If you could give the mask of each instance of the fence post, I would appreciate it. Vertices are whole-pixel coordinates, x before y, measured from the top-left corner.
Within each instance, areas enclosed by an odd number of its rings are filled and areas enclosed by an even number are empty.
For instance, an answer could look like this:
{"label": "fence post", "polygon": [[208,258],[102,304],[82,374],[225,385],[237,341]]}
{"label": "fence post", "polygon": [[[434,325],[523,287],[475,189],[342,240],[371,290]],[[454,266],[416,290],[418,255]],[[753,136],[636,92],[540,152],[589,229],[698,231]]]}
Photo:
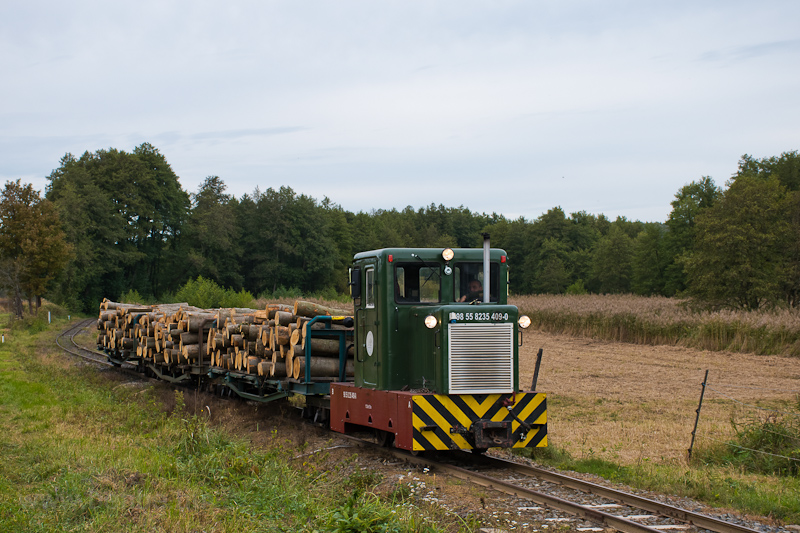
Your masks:
{"label": "fence post", "polygon": [[542,358],[543,350],[544,349],[540,348],[537,354],[537,358],[536,362],[534,375],[532,380],[531,391],[535,391],[537,386],[539,371]]}
{"label": "fence post", "polygon": [[696,411],[696,418],[693,430],[691,433],[692,436],[689,449],[688,450],[688,458],[690,461],[692,454],[693,446],[695,439],[701,410],[705,391],[707,384],[709,370],[706,370],[704,380],[702,386],[700,398],[698,407]]}

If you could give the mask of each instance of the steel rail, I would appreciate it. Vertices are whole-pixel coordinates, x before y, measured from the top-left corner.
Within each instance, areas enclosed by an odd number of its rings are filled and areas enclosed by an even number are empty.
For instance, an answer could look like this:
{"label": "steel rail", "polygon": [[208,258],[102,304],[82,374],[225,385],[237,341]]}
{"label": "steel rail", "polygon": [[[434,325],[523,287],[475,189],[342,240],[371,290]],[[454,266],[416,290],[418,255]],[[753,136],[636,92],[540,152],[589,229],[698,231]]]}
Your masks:
{"label": "steel rail", "polygon": [[[80,345],[73,339],[77,333],[95,321],[95,319],[90,318],[76,324],[65,330],[57,337],[55,342],[62,350],[75,356],[99,365],[116,368],[122,372],[138,379],[156,381],[155,379],[137,371],[135,366],[128,363],[122,363],[122,365],[118,366],[109,361],[106,355]],[[63,345],[59,342],[62,338],[68,336],[77,351]]]}
{"label": "steel rail", "polygon": [[[55,342],[62,350],[78,357],[100,364],[107,366],[114,366],[105,359],[102,355],[77,344],[74,339],[77,333],[95,320],[90,318],[75,324],[58,335]],[[90,355],[76,351],[66,346],[62,345],[60,341],[64,337],[68,337],[72,343],[77,349]]]}
{"label": "steel rail", "polygon": [[[627,533],[665,533],[657,528],[647,526],[585,506],[497,479],[456,466],[440,462],[434,458],[421,455],[415,455],[404,450],[383,447],[375,443],[350,435],[343,434],[337,436],[354,442],[359,446],[388,453],[394,457],[414,464],[428,467],[478,485],[514,496],[527,498],[533,501],[606,526]],[[465,454],[463,458],[468,459],[472,457]]]}
{"label": "steel rail", "polygon": [[[761,533],[756,530],[697,513],[621,491],[536,467],[492,457],[462,453],[455,456],[460,460],[477,465],[507,470],[548,481],[580,492],[589,493],[615,501],[627,506],[653,513],[654,518],[660,517],[679,521],[700,528],[720,533]],[[664,533],[660,525],[647,526],[601,511],[589,506],[585,506],[460,467],[440,462],[433,457],[412,454],[403,450],[382,447],[375,443],[350,435],[338,435],[363,447],[379,450],[411,463],[428,467],[467,481],[517,497],[524,497],[538,503],[627,533],[648,531]]]}
{"label": "steel rail", "polygon": [[520,486],[479,473],[419,456],[415,456],[399,450],[390,450],[395,457],[402,458],[413,463],[424,465],[478,485],[518,497],[523,497],[551,508],[557,509],[578,517],[592,521],[625,533],[664,533],[655,527],[648,526],[586,506]]}
{"label": "steel rail", "polygon": [[629,493],[625,492],[536,467],[494,457],[483,456],[477,461],[496,468],[502,468],[526,475],[530,475],[577,490],[604,497],[637,508],[661,515],[705,529],[722,533],[758,533],[756,530],[691,511]]}

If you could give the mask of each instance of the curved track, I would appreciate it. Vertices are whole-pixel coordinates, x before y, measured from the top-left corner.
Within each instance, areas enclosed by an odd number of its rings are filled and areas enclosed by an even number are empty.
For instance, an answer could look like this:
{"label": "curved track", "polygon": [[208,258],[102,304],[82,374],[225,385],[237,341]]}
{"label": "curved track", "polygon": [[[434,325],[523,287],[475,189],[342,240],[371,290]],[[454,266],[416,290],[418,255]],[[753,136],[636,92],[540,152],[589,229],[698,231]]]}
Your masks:
{"label": "curved track", "polygon": [[105,354],[80,345],[75,340],[75,336],[85,329],[95,324],[96,320],[91,318],[79,322],[72,325],[61,333],[55,340],[56,345],[65,352],[95,364],[107,367],[114,367],[123,372],[141,379],[155,379],[140,371],[135,365],[124,363],[121,365],[112,363]]}
{"label": "curved track", "polygon": [[91,324],[95,322],[95,319],[87,319],[72,325],[58,336],[55,341],[58,346],[63,350],[73,355],[95,363],[107,366],[113,366],[104,355],[79,345],[75,342],[74,337],[82,330],[86,328]]}
{"label": "curved track", "polygon": [[413,455],[405,451],[381,447],[374,443],[345,435],[365,447],[384,450],[399,459],[522,499],[530,501],[542,506],[526,509],[532,511],[540,511],[549,508],[595,523],[599,526],[629,533],[656,532],[664,533],[669,530],[692,531],[712,531],[722,533],[762,533],[754,529],[646,498],[540,468],[494,457],[458,452],[427,456]]}
{"label": "curved track", "polygon": [[[499,491],[509,487],[512,493],[531,497],[534,501],[574,514],[596,521],[620,531],[651,531],[677,528],[676,521],[696,528],[723,533],[756,533],[756,530],[676,507],[666,503],[653,500],[533,466],[494,457],[471,456],[466,461],[471,467],[461,469],[486,486],[498,485]],[[538,487],[548,485],[564,496],[556,497],[528,488],[533,479]],[[573,500],[586,500],[586,494],[591,495],[592,504],[573,503]],[[477,473],[475,469],[489,469],[490,474]],[[513,481],[501,480],[495,476],[512,477]],[[599,509],[613,510],[611,514]],[[605,503],[596,503],[600,497]]]}

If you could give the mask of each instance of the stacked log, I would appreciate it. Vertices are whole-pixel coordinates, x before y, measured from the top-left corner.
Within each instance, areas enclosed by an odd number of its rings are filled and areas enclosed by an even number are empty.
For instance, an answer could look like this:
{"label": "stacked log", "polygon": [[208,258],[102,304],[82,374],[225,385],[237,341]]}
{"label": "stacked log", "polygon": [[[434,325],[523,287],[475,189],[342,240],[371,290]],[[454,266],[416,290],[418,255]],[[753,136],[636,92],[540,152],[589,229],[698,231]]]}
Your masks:
{"label": "stacked log", "polygon": [[[298,300],[294,305],[268,304],[262,309],[229,308],[209,310],[196,308],[184,303],[147,306],[135,304],[125,304],[104,300],[101,304],[97,325],[98,333],[97,343],[99,348],[112,352],[123,359],[139,357],[148,362],[169,367],[175,365],[207,365],[221,370],[281,379],[305,379],[305,352],[308,324],[313,317],[324,315],[334,317],[331,328],[345,331],[348,347],[346,375],[353,376],[352,317],[347,321],[348,312]],[[339,373],[339,338],[312,337],[310,343],[310,367],[312,379],[337,377]],[[310,326],[316,329],[326,328],[321,321]]]}

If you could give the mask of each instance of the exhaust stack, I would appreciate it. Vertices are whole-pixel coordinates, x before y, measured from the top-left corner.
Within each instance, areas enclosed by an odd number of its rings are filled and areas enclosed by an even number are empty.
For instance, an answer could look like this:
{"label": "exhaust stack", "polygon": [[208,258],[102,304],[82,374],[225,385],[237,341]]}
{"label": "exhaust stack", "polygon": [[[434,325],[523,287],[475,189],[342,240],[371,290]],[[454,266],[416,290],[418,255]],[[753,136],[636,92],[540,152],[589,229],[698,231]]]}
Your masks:
{"label": "exhaust stack", "polygon": [[483,270],[484,276],[483,285],[483,303],[490,303],[490,297],[491,276],[490,265],[490,237],[489,233],[482,233],[484,239],[483,242]]}

